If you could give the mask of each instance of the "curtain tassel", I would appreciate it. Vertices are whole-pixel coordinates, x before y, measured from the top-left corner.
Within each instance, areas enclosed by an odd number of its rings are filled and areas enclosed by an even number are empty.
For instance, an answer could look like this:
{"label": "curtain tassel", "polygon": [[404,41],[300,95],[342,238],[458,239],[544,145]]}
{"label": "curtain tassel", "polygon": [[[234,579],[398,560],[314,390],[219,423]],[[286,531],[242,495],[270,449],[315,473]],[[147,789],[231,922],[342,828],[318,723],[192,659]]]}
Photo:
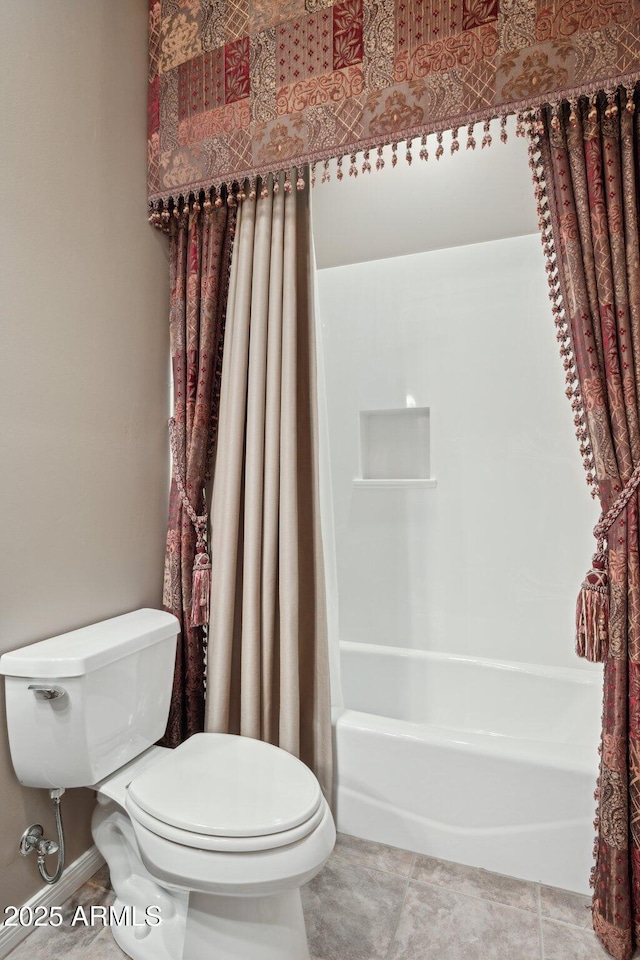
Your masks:
{"label": "curtain tassel", "polygon": [[607,558],[603,542],[598,544],[598,550],[593,557],[591,570],[587,574],[582,584],[576,603],[576,654],[592,662],[604,662],[608,650],[609,628],[609,581],[607,569]]}
{"label": "curtain tassel", "polygon": [[[593,557],[592,567],[583,582],[578,597],[576,607],[576,651],[578,655],[592,662],[603,662],[607,657],[609,641],[610,603],[610,588],[608,570],[607,538],[611,528],[640,485],[640,461],[635,467],[631,476],[613,504],[594,527],[594,535],[597,541],[597,550]],[[592,459],[588,456],[585,460],[585,466],[592,464]]]}
{"label": "curtain tassel", "polygon": [[201,517],[197,529],[197,537],[196,552],[193,565],[192,592],[192,602],[190,616],[191,626],[203,626],[209,624],[209,610],[211,583],[211,573],[212,565],[206,542],[206,517]]}
{"label": "curtain tassel", "polygon": [[[207,544],[208,513],[206,511],[201,515],[197,514],[188,496],[178,453],[176,433],[176,421],[173,416],[169,421],[169,432],[175,482],[184,508],[192,523],[196,533],[195,555],[192,570],[192,599],[189,617],[191,626],[207,626],[209,621],[209,602],[211,579],[211,561]],[[203,489],[203,501],[205,496]]]}

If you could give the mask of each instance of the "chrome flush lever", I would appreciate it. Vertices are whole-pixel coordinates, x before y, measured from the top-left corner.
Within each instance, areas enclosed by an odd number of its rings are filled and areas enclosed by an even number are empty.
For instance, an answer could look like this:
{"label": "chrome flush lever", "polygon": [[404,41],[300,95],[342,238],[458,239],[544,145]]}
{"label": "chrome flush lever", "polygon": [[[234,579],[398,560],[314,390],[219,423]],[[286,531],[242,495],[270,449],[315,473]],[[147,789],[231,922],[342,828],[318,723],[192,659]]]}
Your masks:
{"label": "chrome flush lever", "polygon": [[49,686],[41,684],[32,684],[27,688],[33,691],[37,699],[44,700],[54,700],[66,696],[66,692],[63,688],[56,686]]}

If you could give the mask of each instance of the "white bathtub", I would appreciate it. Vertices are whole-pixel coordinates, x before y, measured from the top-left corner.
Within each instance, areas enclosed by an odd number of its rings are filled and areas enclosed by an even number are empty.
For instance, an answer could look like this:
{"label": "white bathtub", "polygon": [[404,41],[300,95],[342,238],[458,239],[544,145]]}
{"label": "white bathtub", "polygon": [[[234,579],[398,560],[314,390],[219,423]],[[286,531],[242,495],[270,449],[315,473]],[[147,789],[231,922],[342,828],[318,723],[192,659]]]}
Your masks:
{"label": "white bathtub", "polygon": [[601,709],[602,670],[563,669],[454,656],[367,644],[341,643],[341,664],[345,709],[335,717],[338,829],[350,834],[517,877],[586,893],[592,863],[594,802]]}

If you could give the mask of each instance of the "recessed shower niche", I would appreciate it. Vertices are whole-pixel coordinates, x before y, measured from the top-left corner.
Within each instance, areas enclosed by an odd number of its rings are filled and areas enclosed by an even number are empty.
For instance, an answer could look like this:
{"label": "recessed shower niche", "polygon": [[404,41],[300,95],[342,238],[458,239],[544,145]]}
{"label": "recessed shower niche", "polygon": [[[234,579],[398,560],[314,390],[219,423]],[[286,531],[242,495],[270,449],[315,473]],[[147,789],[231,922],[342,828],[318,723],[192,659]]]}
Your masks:
{"label": "recessed shower niche", "polygon": [[354,480],[354,484],[382,486],[407,485],[411,486],[434,487],[437,481],[430,476],[430,409],[426,407],[409,407],[383,410],[360,410],[360,451],[361,477]]}

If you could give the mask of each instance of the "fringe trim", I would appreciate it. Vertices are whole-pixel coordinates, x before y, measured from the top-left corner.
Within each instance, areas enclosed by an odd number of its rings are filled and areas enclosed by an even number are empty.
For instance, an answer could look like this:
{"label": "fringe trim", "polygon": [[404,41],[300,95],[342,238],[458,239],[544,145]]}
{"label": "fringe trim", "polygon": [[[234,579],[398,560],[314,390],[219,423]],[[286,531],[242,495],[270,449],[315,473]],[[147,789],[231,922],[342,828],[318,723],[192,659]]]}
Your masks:
{"label": "fringe trim", "polygon": [[576,651],[577,655],[591,662],[604,662],[608,653],[609,609],[609,594],[608,577],[605,569],[606,559],[603,555],[596,555],[593,566],[583,582],[576,602]]}
{"label": "fringe trim", "polygon": [[343,160],[349,160],[348,176],[355,178],[359,172],[358,154],[363,158],[359,168],[363,174],[371,173],[370,153],[377,150],[376,170],[386,165],[381,153],[385,147],[392,147],[391,165],[395,167],[398,162],[397,148],[400,142],[406,142],[405,162],[411,166],[413,159],[412,140],[420,140],[419,158],[425,161],[429,159],[428,137],[435,138],[438,144],[433,154],[438,160],[444,153],[443,139],[445,134],[451,134],[450,150],[452,154],[460,149],[459,131],[466,127],[466,149],[475,149],[477,143],[474,133],[475,127],[482,127],[481,148],[490,147],[494,138],[490,131],[491,121],[499,120],[499,139],[504,144],[507,140],[506,122],[509,116],[530,116],[546,107],[566,102],[574,106],[582,96],[592,98],[604,92],[611,99],[619,88],[632,89],[640,80],[640,72],[611,79],[605,89],[602,83],[586,86],[578,91],[559,91],[554,102],[542,97],[525,102],[511,103],[499,111],[481,112],[451,120],[445,126],[432,125],[427,129],[422,126],[396,132],[387,139],[370,139],[342,147],[342,151],[327,156],[309,155],[292,158],[287,167],[265,168],[241,171],[217,183],[201,182],[186,186],[180,194],[151,194],[149,201],[149,222],[166,233],[171,217],[179,218],[185,208],[188,212],[196,205],[206,209],[207,200],[216,208],[225,203],[233,207],[247,198],[255,200],[258,180],[262,182],[262,197],[267,193],[266,183],[272,176],[276,193],[279,188],[281,177],[284,176],[284,190],[290,193],[294,184],[299,191],[305,188],[305,167],[310,167],[309,184],[314,187],[316,182],[315,170],[318,163],[324,164],[324,172],[320,182],[330,181],[329,162],[335,159],[337,166],[336,177],[340,180],[344,179]]}
{"label": "fringe trim", "polygon": [[212,564],[209,555],[206,551],[206,544],[202,543],[195,556],[193,566],[192,591],[192,604],[190,614],[190,621],[192,626],[209,626],[209,612]]}
{"label": "fringe trim", "polygon": [[[575,361],[575,355],[570,327],[566,317],[559,273],[559,259],[553,234],[551,211],[541,148],[541,142],[544,126],[542,109],[518,116],[518,132],[528,138],[529,160],[536,200],[541,241],[545,256],[550,299],[560,354],[565,372],[566,395],[571,404],[575,431],[586,474],[586,480],[593,498],[599,498],[593,451]],[[558,112],[560,104],[552,105],[553,118],[559,121]]]}

